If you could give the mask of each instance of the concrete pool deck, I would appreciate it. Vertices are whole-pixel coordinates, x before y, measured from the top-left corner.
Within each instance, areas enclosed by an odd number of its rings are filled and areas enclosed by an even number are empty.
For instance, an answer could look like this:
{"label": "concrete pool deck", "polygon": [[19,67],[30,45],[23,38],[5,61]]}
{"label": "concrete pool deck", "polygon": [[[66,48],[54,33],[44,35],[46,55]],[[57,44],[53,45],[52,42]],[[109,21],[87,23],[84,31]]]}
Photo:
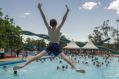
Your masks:
{"label": "concrete pool deck", "polygon": [[[23,58],[21,56],[17,58],[10,58],[0,59],[0,62],[4,62],[13,61],[21,60]],[[34,56],[28,56],[26,60],[31,58],[32,57]]]}

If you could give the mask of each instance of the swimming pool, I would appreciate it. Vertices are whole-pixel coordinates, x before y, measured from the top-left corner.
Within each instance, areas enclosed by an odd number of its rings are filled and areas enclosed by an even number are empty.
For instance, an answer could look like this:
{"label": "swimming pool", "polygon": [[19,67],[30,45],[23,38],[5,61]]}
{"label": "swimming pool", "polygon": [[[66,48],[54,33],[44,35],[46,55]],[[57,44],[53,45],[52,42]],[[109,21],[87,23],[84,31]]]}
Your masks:
{"label": "swimming pool", "polygon": [[[43,60],[43,62],[41,61],[37,62],[35,61],[31,63],[31,64],[24,68],[20,70],[18,70],[18,74],[16,77],[13,73],[13,70],[12,69],[13,65],[9,65],[8,68],[8,70],[6,71],[3,70],[1,66],[0,69],[0,79],[119,79],[119,63],[117,58],[112,58],[112,61],[109,62],[111,62],[108,66],[108,68],[106,65],[100,66],[102,67],[97,67],[92,64],[94,63],[92,63],[90,58],[87,58],[86,60],[82,58],[80,58],[80,63],[75,63],[76,66],[82,69],[85,69],[86,71],[86,73],[84,74],[77,72],[76,72],[70,68],[69,64],[68,67],[69,68],[65,70],[59,69],[61,70],[57,70],[57,66],[67,65],[67,63],[63,61],[64,62],[60,63],[58,62],[63,60],[60,59],[58,58],[56,59],[52,61],[51,61],[48,59],[46,59],[45,63]],[[88,61],[88,64],[82,64],[81,61],[85,61],[83,60]],[[102,61],[101,59],[100,61]]]}

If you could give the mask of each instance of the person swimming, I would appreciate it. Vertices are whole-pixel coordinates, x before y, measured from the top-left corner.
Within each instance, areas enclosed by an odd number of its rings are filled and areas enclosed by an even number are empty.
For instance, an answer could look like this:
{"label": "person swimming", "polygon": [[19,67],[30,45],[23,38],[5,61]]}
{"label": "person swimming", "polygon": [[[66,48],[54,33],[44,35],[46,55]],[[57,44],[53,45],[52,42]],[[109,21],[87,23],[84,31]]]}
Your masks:
{"label": "person swimming", "polygon": [[5,71],[7,71],[7,66],[5,64],[3,67],[4,72]]}
{"label": "person swimming", "polygon": [[16,77],[17,73],[17,69],[13,68],[14,74]]}

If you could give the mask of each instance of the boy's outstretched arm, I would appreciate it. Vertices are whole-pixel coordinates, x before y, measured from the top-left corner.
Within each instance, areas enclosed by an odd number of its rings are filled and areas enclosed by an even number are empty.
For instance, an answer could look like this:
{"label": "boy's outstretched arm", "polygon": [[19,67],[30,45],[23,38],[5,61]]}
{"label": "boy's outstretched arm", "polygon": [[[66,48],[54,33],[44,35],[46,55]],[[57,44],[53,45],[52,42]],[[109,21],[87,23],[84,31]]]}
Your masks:
{"label": "boy's outstretched arm", "polygon": [[63,17],[61,24],[58,26],[58,29],[61,29],[63,25],[66,20],[67,16],[69,12],[69,9],[67,5],[65,5],[65,6],[67,10]]}
{"label": "boy's outstretched arm", "polygon": [[49,26],[44,13],[42,9],[42,4],[40,2],[38,5],[38,8],[40,12],[44,22],[47,28],[49,28]]}

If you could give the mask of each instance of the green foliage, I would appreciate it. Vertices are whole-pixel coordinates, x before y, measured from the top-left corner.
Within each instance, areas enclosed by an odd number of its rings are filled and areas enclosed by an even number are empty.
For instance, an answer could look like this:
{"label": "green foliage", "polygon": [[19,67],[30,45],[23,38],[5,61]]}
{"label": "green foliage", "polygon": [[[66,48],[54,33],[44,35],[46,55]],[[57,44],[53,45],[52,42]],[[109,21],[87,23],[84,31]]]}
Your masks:
{"label": "green foliage", "polygon": [[3,11],[2,13],[0,9],[0,48],[3,47],[1,48],[12,49],[21,48],[22,46],[22,42],[21,31],[22,31],[20,27],[15,25],[14,23],[14,19],[13,18],[9,18],[9,16],[7,15],[3,18],[2,19]]}
{"label": "green foliage", "polygon": [[2,8],[0,8],[0,19],[3,15],[3,13],[2,10],[1,12]]}
{"label": "green foliage", "polygon": [[27,38],[24,44],[24,49],[30,50],[34,49],[35,46],[37,49],[45,48],[46,46],[45,40],[44,39],[38,40],[33,39],[31,38]]}
{"label": "green foliage", "polygon": [[[90,37],[95,44],[96,44],[105,46],[112,49],[118,50],[119,46],[119,40],[118,42],[119,38],[116,37],[119,37],[118,30],[113,27],[112,28],[109,24],[109,20],[107,20],[103,22],[102,25],[99,26],[94,28],[93,33],[94,34],[90,34],[89,37],[89,39]],[[112,40],[113,42],[114,43],[110,44],[110,40],[107,41],[108,44],[107,44],[103,42],[102,41],[108,38],[111,38],[111,42]]]}

